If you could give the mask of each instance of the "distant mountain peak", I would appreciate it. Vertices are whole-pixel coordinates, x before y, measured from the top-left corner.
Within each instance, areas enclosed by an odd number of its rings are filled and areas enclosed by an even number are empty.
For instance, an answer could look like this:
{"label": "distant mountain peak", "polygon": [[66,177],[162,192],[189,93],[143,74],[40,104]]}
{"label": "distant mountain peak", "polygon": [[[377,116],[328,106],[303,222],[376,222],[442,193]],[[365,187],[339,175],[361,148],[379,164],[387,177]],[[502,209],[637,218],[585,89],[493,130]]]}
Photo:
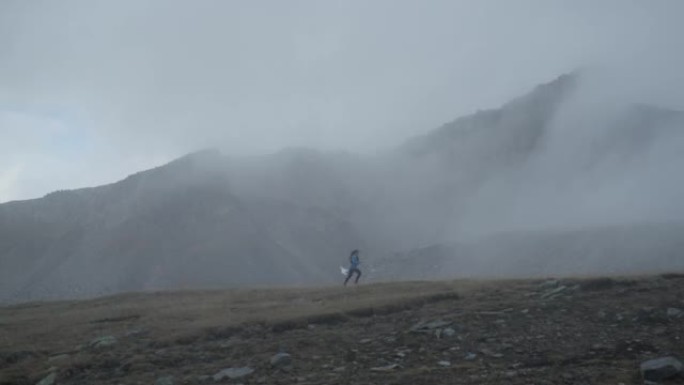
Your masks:
{"label": "distant mountain peak", "polygon": [[[446,150],[453,151],[453,146],[466,147],[474,147],[478,141],[486,140],[492,143],[503,142],[502,138],[513,136],[518,138],[511,143],[516,143],[517,148],[513,151],[526,151],[534,147],[535,143],[542,135],[547,122],[551,119],[560,103],[567,99],[576,88],[583,72],[578,70],[560,76],[549,82],[538,85],[529,92],[506,103],[498,108],[482,110],[458,118],[424,135],[410,139],[399,151],[417,156]],[[487,135],[490,139],[483,139]]]}

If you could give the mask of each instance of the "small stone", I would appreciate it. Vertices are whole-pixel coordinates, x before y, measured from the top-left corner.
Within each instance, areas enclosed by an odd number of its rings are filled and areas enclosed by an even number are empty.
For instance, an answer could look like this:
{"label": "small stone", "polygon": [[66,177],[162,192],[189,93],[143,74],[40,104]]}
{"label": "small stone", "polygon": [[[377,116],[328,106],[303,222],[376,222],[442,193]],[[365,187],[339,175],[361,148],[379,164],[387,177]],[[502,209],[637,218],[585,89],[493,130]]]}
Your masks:
{"label": "small stone", "polygon": [[155,385],[174,385],[174,377],[172,376],[166,376],[158,378],[155,382]]}
{"label": "small stone", "polygon": [[471,361],[476,359],[477,355],[475,353],[469,352],[465,355],[464,359],[468,361]]}
{"label": "small stone", "polygon": [[113,336],[105,336],[94,339],[90,342],[89,346],[93,348],[99,348],[108,347],[113,345],[117,343],[117,339]]}
{"label": "small stone", "polygon": [[35,385],[51,385],[55,382],[57,375],[55,372],[52,372],[41,380]]}
{"label": "small stone", "polygon": [[374,367],[369,370],[376,372],[385,372],[392,371],[395,369],[399,368],[399,365],[395,363],[396,364],[385,365],[387,366],[375,367]]}
{"label": "small stone", "polygon": [[545,293],[540,297],[543,299],[551,299],[551,297],[554,297],[559,295],[568,288],[565,286],[559,286]]}
{"label": "small stone", "polygon": [[287,353],[282,352],[272,356],[270,360],[270,364],[274,367],[279,367],[290,366],[292,363],[292,359],[291,355]]}
{"label": "small stone", "polygon": [[684,311],[680,309],[676,308],[668,308],[666,312],[667,316],[671,318],[680,318],[684,317]]}
{"label": "small stone", "polygon": [[139,337],[148,334],[148,333],[146,330],[137,328],[136,329],[132,329],[126,332],[125,335],[127,337]]}
{"label": "small stone", "polygon": [[345,371],[346,369],[347,368],[343,366],[341,367],[337,367],[332,370],[334,372],[340,373]]}
{"label": "small stone", "polygon": [[412,327],[409,331],[415,332],[428,333],[433,330],[448,326],[451,326],[452,322],[441,320],[435,320],[430,322],[420,322]]}
{"label": "small stone", "polygon": [[491,351],[491,350],[484,348],[480,350],[481,353],[486,356],[496,358],[502,358],[503,356],[503,354]]}
{"label": "small stone", "polygon": [[446,328],[442,330],[442,335],[447,338],[452,337],[456,334],[456,332],[453,328],[449,327]]}
{"label": "small stone", "polygon": [[51,356],[48,358],[48,362],[51,363],[58,363],[63,362],[69,359],[71,355],[67,354],[60,354],[58,355]]}
{"label": "small stone", "polygon": [[641,363],[640,368],[642,376],[645,380],[658,381],[676,376],[684,371],[684,365],[674,357],[669,356],[650,360]]}
{"label": "small stone", "polygon": [[451,366],[451,362],[446,360],[441,360],[443,361],[439,361],[437,364],[442,367],[449,367]]}
{"label": "small stone", "polygon": [[241,343],[243,341],[238,338],[232,337],[231,338],[224,340],[218,342],[218,347],[222,349],[228,349],[233,347]]}
{"label": "small stone", "polygon": [[234,379],[238,379],[249,375],[253,373],[254,369],[247,367],[242,367],[238,368],[228,368],[221,371],[217,373],[213,376],[214,381],[219,381],[225,378]]}
{"label": "small stone", "polygon": [[543,282],[540,285],[539,283],[539,288],[544,290],[548,289],[552,289],[558,287],[560,283],[559,281],[555,279],[551,279]]}

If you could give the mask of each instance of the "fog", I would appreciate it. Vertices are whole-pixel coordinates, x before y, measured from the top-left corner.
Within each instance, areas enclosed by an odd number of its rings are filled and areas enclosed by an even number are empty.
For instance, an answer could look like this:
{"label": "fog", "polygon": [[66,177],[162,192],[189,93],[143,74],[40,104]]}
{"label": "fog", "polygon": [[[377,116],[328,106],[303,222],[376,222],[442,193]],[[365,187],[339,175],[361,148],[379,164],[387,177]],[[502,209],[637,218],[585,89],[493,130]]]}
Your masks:
{"label": "fog", "polygon": [[464,114],[501,105],[537,84],[580,67],[599,66],[617,78],[618,93],[638,96],[638,101],[676,108],[684,107],[683,51],[679,46],[683,30],[679,18],[684,8],[681,2],[596,1],[480,1],[476,2],[434,1],[422,4],[410,1],[295,2],[83,1],[4,1],[0,6],[0,201],[38,197],[54,190],[103,184],[207,146],[219,147],[231,155],[267,154],[292,146],[370,154],[381,152]]}
{"label": "fog", "polygon": [[[456,220],[459,225],[455,231],[460,236],[514,230],[539,230],[551,228],[577,228],[620,224],[678,222],[684,218],[684,182],[677,175],[684,163],[684,122],[682,114],[664,110],[649,111],[639,103],[639,94],[620,93],[621,87],[612,78],[600,72],[585,72],[576,90],[554,115],[543,138],[535,148],[530,158],[520,167],[487,180],[468,201],[465,215]],[[649,114],[659,115],[656,120],[645,123]]]}
{"label": "fog", "polygon": [[188,1],[4,1],[0,6],[0,203],[0,239],[0,301],[89,296],[136,290],[335,283],[350,249],[361,248],[367,280],[566,274],[613,274],[683,269],[684,183],[679,176],[684,160],[684,51],[681,47],[683,3],[676,1],[484,1],[264,2]]}

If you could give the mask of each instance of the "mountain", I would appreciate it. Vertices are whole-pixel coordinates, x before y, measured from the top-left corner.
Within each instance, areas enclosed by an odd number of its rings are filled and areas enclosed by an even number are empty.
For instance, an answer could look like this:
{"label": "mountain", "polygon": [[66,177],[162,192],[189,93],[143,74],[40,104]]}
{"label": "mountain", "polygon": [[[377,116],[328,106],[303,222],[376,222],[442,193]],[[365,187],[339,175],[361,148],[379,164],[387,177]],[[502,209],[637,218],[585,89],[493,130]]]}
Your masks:
{"label": "mountain", "polygon": [[[371,279],[430,278],[458,275],[552,274],[563,269],[578,273],[625,271],[636,268],[680,266],[676,260],[683,246],[677,239],[684,226],[684,186],[677,176],[684,162],[684,113],[643,105],[619,104],[596,99],[582,74],[572,73],[540,86],[499,108],[478,112],[455,120],[375,157],[293,148],[269,156],[233,158],[213,150],[201,151],[110,185],[49,194],[45,198],[0,204],[0,301],[82,297],[138,290],[327,284],[339,281],[338,269],[352,248],[360,248]],[[560,261],[584,260],[583,269]]]}
{"label": "mountain", "polygon": [[[115,184],[90,189],[55,192],[41,199],[0,205],[0,280],[4,299],[56,298],[86,296],[133,290],[261,285],[279,285],[324,282],[326,274],[321,265],[332,263],[322,249],[340,251],[335,249],[334,239],[351,245],[356,241],[346,223],[323,209],[302,208],[283,202],[270,201],[262,205],[257,198],[242,199],[233,193],[226,169],[226,159],[217,152],[200,152],[182,158],[162,167],[137,174]],[[318,252],[316,260],[290,246],[301,242],[303,237],[313,237],[306,252]],[[328,270],[328,279],[338,273]]]}
{"label": "mountain", "polygon": [[599,274],[628,275],[670,271],[684,271],[684,260],[681,256],[684,249],[684,222],[675,223],[639,224],[601,226],[573,229],[556,229],[499,233],[479,239],[445,244],[436,244],[407,251],[390,254],[373,262],[371,269],[371,279],[379,281],[395,281],[473,277],[508,278],[546,277],[562,274],[576,276],[595,276]]}

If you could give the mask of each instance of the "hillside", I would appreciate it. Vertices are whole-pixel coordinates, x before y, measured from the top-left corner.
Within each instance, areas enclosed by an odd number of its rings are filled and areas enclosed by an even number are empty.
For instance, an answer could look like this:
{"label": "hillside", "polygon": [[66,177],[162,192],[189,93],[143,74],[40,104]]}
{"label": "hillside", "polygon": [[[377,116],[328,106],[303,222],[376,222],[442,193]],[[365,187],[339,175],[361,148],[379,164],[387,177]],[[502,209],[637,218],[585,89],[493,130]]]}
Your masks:
{"label": "hillside", "polygon": [[[684,280],[681,274],[654,276],[581,279],[417,282],[400,282],[350,287],[264,290],[200,291],[129,294],[83,301],[39,303],[0,307],[0,385],[34,384],[47,377],[59,384],[97,383],[102,384],[138,383],[175,384],[232,383],[257,384],[320,384],[324,383],[451,384],[643,384],[638,365],[645,360],[666,356],[684,357],[682,338],[684,331]],[[684,384],[684,376],[664,382]]]}
{"label": "hillside", "polygon": [[[178,160],[160,168],[140,173],[112,185],[83,190],[56,192],[42,199],[0,205],[0,291],[2,299],[56,298],[100,295],[124,291],[190,287],[202,288],[325,282],[325,275],[319,267],[327,262],[314,242],[321,242],[331,249],[337,243],[354,244],[354,235],[345,233],[345,223],[322,208],[300,207],[280,201],[255,202],[235,195],[224,166],[226,159],[216,152],[201,152]],[[297,238],[287,243],[287,237],[303,237],[314,239],[305,246]],[[308,247],[308,254],[295,252],[298,245]],[[339,273],[329,269],[326,276],[336,278]],[[318,259],[304,257],[317,252]],[[337,255],[347,249],[338,246]]]}
{"label": "hillside", "polygon": [[576,275],[594,275],[598,272],[613,274],[631,274],[664,272],[671,269],[684,270],[684,260],[681,256],[684,249],[684,223],[663,223],[619,226],[600,226],[578,229],[523,231],[501,233],[471,241],[445,244],[436,244],[403,252],[394,253],[372,262],[370,279],[383,281],[467,277],[511,278],[516,277],[542,277],[560,273]]}
{"label": "hillside", "polygon": [[[361,248],[364,265],[375,270],[366,277],[383,280],[393,277],[430,279],[459,276],[634,272],[641,267],[663,270],[679,268],[682,244],[678,239],[684,217],[684,186],[677,177],[684,162],[684,113],[643,105],[619,105],[591,97],[585,78],[576,73],[562,76],[500,107],[464,116],[408,141],[403,145],[372,156],[291,148],[268,156],[236,158],[211,150],[196,152],[153,170],[143,171],[111,185],[52,193],[41,199],[0,204],[0,302],[19,302],[39,299],[82,298],[131,291],[186,288],[207,289],[277,285],[315,285],[336,283],[350,249]],[[438,247],[438,257],[423,251]],[[585,261],[579,267],[563,261]]]}

